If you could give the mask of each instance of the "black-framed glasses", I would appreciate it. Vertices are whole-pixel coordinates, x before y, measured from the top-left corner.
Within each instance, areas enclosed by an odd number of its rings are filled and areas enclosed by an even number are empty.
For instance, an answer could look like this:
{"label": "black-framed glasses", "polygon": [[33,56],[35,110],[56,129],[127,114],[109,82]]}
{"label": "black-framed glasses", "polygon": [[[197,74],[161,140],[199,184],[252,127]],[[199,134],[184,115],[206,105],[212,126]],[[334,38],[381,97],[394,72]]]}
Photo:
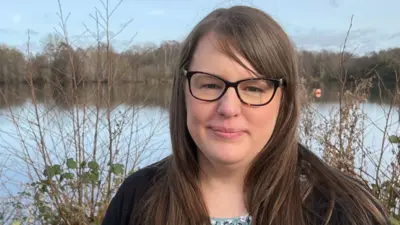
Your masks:
{"label": "black-framed glasses", "polygon": [[223,96],[229,87],[233,87],[235,90],[238,97],[242,103],[252,106],[259,106],[268,105],[274,97],[278,88],[283,85],[283,79],[255,78],[244,79],[234,82],[227,81],[216,75],[199,71],[191,71],[183,70],[184,74],[187,78],[191,95],[195,98],[204,101],[210,102],[218,100]]}

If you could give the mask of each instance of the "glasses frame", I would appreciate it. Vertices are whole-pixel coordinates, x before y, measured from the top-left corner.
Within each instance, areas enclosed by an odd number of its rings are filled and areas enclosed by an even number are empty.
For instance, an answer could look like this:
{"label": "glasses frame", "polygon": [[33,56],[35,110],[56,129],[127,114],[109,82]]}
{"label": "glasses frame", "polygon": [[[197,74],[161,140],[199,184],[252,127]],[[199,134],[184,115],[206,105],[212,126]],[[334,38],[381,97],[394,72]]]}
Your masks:
{"label": "glasses frame", "polygon": [[[231,82],[227,81],[220,77],[214,74],[204,72],[200,71],[189,71],[183,68],[183,72],[184,76],[188,79],[189,90],[192,96],[197,99],[202,101],[211,102],[217,101],[223,97],[227,90],[227,89],[231,87],[234,88],[237,95],[240,101],[244,104],[250,106],[263,106],[268,104],[272,101],[276,94],[278,88],[283,86],[285,84],[283,78],[278,79],[266,78],[258,77],[260,78],[254,78],[242,79],[235,82]],[[250,104],[244,101],[240,96],[238,88],[239,84],[246,81],[250,81],[251,80],[265,80],[273,83],[274,87],[273,93],[271,97],[266,103],[260,104]],[[217,98],[210,100],[203,99],[195,96],[192,91],[191,84],[191,78],[197,73],[199,73],[211,76],[216,78],[223,82],[225,84],[225,88]]]}

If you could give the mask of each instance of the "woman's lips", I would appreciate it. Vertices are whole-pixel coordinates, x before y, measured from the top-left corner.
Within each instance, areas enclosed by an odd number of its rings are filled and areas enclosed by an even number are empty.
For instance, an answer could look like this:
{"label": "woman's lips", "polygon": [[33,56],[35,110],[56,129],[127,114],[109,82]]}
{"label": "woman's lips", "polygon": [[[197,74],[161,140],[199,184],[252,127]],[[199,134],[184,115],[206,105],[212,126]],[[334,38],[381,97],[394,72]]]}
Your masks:
{"label": "woman's lips", "polygon": [[243,129],[238,129],[226,127],[216,126],[211,126],[209,127],[213,134],[214,134],[219,137],[227,139],[236,139],[240,137],[245,133]]}

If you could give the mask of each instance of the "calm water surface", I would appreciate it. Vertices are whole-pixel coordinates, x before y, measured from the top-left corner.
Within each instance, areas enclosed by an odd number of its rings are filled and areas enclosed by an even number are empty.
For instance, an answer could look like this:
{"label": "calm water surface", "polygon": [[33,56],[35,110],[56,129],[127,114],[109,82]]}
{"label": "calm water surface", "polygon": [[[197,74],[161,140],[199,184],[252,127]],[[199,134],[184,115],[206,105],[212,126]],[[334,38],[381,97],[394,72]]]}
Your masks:
{"label": "calm water surface", "polygon": [[[169,154],[171,150],[170,146],[167,108],[171,90],[164,86],[152,87],[138,86],[126,84],[110,90],[105,86],[93,86],[82,87],[79,92],[74,93],[67,87],[61,92],[45,86],[41,87],[36,96],[38,107],[34,107],[30,90],[27,86],[21,85],[17,87],[2,86],[3,99],[0,103],[0,167],[1,194],[13,193],[21,188],[21,182],[27,181],[29,176],[33,171],[28,170],[24,162],[28,158],[20,156],[28,154],[34,159],[33,163],[44,162],[38,151],[43,146],[51,151],[49,157],[54,161],[61,160],[71,156],[75,157],[75,149],[80,148],[86,151],[86,157],[90,158],[96,148],[98,161],[106,163],[106,155],[109,150],[110,134],[113,140],[113,147],[117,158],[142,167]],[[382,146],[383,134],[382,130],[387,120],[389,121],[388,134],[399,134],[400,115],[398,106],[393,108],[388,120],[386,114],[389,110],[389,102],[382,102],[377,98],[372,98],[367,102],[361,105],[363,112],[369,117],[362,123],[365,130],[363,139],[365,147],[377,152],[369,158],[368,172],[374,173],[374,165],[379,155],[379,150]],[[318,132],[322,134],[320,125],[324,123],[324,119],[332,118],[331,111],[338,107],[335,91],[326,92],[312,106],[312,110],[315,115],[313,123]],[[386,165],[392,160],[394,146],[385,141],[383,143],[385,149],[384,158]],[[314,140],[313,150],[320,155],[318,142]],[[42,133],[38,132],[38,119]],[[44,142],[40,142],[40,135],[42,135]],[[109,130],[109,122],[111,120],[111,129]]]}

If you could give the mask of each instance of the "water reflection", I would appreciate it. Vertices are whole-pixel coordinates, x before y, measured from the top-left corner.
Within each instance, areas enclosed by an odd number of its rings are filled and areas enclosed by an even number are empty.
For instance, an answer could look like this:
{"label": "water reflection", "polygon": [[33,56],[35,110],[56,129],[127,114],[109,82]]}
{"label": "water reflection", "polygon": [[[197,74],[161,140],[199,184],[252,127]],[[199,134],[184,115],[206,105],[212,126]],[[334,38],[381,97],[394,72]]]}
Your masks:
{"label": "water reflection", "polygon": [[[101,108],[114,107],[122,104],[133,105],[145,105],[150,107],[154,106],[158,107],[167,108],[169,104],[171,93],[171,84],[167,84],[149,85],[137,83],[120,83],[110,86],[105,83],[84,83],[75,88],[72,84],[65,84],[61,86],[57,86],[49,84],[41,84],[35,85],[32,89],[28,84],[22,83],[16,84],[0,85],[0,109],[11,107],[16,107],[20,106],[26,102],[32,100],[33,93],[35,94],[37,103],[46,105],[50,105],[66,109],[76,106],[96,106]],[[382,91],[377,87],[371,88],[368,103],[386,104],[390,104],[396,91],[394,85],[388,85],[388,90],[391,94],[386,91]],[[322,89],[322,96],[319,98],[315,98],[316,103],[331,103],[335,104],[338,100],[338,94],[341,88],[336,84],[327,85],[321,84],[318,88]]]}
{"label": "water reflection", "polygon": [[[376,87],[376,85],[369,89],[368,102],[372,104],[382,104],[386,105],[391,104],[393,98],[396,93],[396,89],[395,84],[385,84],[385,88],[381,85]],[[322,83],[317,86],[313,85],[313,88],[317,88],[321,89],[322,93],[321,98],[315,98],[316,102],[335,104],[338,102],[338,97],[340,92],[341,92],[342,87],[337,83],[326,84]],[[344,91],[351,89],[354,90],[354,87],[349,86],[348,89],[344,89]]]}
{"label": "water reflection", "polygon": [[18,107],[22,105],[27,101],[31,101],[34,93],[37,104],[51,105],[66,109],[76,106],[80,107],[85,106],[96,106],[102,108],[114,107],[122,104],[131,105],[145,105],[151,107],[159,107],[166,108],[169,103],[171,92],[171,84],[148,85],[135,83],[121,83],[109,86],[107,83],[84,83],[75,88],[72,84],[66,84],[61,86],[57,86],[49,84],[44,84],[36,85],[32,88],[28,84],[20,83],[21,84],[4,85],[0,85],[0,109],[11,107]]}

